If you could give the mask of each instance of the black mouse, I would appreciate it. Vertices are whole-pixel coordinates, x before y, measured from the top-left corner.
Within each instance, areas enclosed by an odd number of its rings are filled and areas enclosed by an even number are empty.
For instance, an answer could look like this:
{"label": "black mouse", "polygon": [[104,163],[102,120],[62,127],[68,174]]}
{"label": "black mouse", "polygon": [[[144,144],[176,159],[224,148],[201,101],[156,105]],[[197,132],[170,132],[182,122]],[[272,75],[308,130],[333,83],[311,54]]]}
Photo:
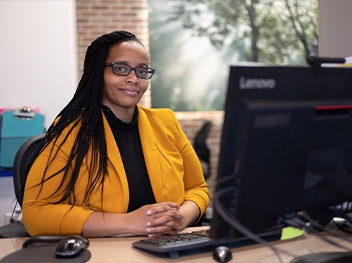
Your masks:
{"label": "black mouse", "polygon": [[73,257],[77,255],[83,251],[89,244],[88,239],[84,238],[83,236],[77,235],[71,235],[73,236],[68,236],[60,240],[56,247],[55,254],[59,257]]}
{"label": "black mouse", "polygon": [[224,263],[230,261],[232,258],[232,252],[229,247],[223,246],[219,246],[215,248],[213,252],[213,257],[217,262]]}

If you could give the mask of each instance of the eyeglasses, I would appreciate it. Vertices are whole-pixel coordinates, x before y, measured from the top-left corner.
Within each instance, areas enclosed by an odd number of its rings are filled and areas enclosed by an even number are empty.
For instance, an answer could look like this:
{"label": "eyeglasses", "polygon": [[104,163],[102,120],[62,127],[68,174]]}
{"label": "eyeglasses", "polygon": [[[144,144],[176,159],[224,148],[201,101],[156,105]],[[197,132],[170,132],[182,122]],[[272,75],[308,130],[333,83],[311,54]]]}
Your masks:
{"label": "eyeglasses", "polygon": [[133,70],[138,78],[145,79],[151,79],[155,71],[154,69],[146,67],[138,67],[134,68],[126,64],[118,63],[107,63],[106,62],[105,67],[112,67],[112,72],[117,75],[121,76],[125,76],[129,75],[132,71]]}

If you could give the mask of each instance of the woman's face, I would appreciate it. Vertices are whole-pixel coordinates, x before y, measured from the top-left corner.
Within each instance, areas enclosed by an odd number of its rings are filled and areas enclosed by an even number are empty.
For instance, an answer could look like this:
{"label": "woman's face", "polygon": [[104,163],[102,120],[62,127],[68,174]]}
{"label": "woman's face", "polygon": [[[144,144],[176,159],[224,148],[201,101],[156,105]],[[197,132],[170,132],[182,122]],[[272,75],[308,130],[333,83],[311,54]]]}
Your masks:
{"label": "woman's face", "polygon": [[[104,83],[102,104],[108,106],[114,113],[117,117],[123,120],[126,113],[133,114],[135,105],[139,102],[149,85],[149,80],[147,79],[138,78],[133,70],[126,76],[120,76],[113,73],[111,66],[105,67],[104,76]],[[145,48],[140,43],[133,41],[129,42],[123,42],[110,48],[109,54],[106,63],[119,63],[127,65],[133,68],[141,67],[148,68],[150,62],[149,55]]]}

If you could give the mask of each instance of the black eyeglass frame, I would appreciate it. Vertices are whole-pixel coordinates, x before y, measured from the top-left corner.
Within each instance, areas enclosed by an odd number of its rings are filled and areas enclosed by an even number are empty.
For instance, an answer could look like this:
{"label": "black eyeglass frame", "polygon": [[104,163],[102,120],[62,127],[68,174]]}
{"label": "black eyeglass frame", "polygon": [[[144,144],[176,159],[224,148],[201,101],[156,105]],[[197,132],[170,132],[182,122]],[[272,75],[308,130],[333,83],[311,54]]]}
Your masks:
{"label": "black eyeglass frame", "polygon": [[[122,76],[127,76],[133,71],[134,71],[137,77],[143,79],[147,79],[147,80],[151,79],[154,73],[155,73],[155,69],[149,67],[145,70],[150,74],[150,76],[146,78],[140,77],[137,71],[137,70],[141,68],[134,67],[136,68],[134,68],[127,64],[115,62],[113,63],[105,63],[105,67],[111,67],[112,71],[115,75]],[[129,67],[130,70],[125,74],[117,73],[114,71],[114,67],[116,64],[123,65]]]}

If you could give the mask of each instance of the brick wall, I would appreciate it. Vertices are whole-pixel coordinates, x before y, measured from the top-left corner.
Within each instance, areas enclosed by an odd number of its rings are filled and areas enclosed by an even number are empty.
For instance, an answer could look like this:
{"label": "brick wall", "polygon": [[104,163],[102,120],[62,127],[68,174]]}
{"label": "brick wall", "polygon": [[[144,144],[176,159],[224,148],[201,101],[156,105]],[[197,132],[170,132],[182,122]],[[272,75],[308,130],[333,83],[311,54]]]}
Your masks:
{"label": "brick wall", "polygon": [[[84,58],[87,47],[95,38],[103,34],[116,30],[125,30],[133,32],[142,42],[149,49],[148,12],[148,0],[76,0],[77,30],[78,74],[79,78],[82,74]],[[211,153],[212,172],[208,182],[211,191],[216,174],[219,150],[220,136],[223,118],[223,112],[219,111],[215,112],[176,112],[176,115],[180,122],[186,134],[192,143],[197,132],[206,120],[212,121],[213,125],[207,140]],[[140,104],[147,107],[151,106],[150,88],[143,97]]]}

